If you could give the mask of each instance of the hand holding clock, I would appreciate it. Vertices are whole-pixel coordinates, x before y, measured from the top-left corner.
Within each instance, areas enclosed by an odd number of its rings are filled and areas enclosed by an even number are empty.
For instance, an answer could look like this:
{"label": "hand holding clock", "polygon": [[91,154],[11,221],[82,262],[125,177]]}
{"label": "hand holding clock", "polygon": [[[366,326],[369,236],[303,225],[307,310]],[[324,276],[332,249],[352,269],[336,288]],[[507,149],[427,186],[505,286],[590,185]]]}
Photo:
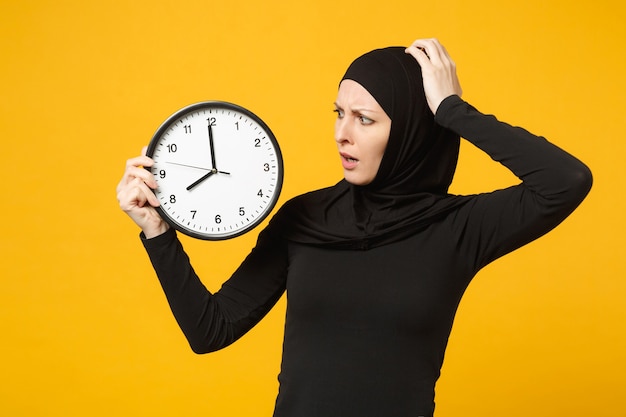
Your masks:
{"label": "hand holding clock", "polygon": [[145,155],[146,149],[145,147],[140,156],[129,159],[126,164],[126,168],[123,176],[117,187],[117,198],[121,208],[142,230],[147,238],[155,237],[163,233],[169,229],[169,225],[165,222],[154,208],[160,205],[157,198],[152,190],[157,188],[157,184],[152,174],[143,167],[149,167],[153,165],[153,160]]}

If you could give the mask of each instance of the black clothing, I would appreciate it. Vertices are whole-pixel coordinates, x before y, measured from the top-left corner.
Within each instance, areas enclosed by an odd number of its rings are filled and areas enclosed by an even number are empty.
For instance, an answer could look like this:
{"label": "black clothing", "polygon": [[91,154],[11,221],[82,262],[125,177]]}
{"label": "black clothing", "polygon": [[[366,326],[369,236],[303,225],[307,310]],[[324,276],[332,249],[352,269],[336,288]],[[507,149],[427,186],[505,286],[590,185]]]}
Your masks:
{"label": "black clothing", "polygon": [[173,231],[144,242],[174,314],[194,351],[200,353],[223,348],[241,337],[269,311],[286,289],[287,309],[279,392],[275,412],[276,417],[329,417],[432,416],[434,408],[434,391],[457,306],[470,280],[486,264],[548,232],[565,218],[584,198],[591,186],[591,174],[585,165],[544,139],[480,113],[456,96],[445,99],[437,111],[436,122],[465,138],[507,167],[522,180],[521,184],[493,192],[469,196],[447,196],[456,203],[454,209],[414,232],[390,243],[375,244],[378,238],[365,235],[358,239],[359,245],[341,250],[307,242],[307,234],[300,234],[302,241],[288,238],[281,217],[312,199],[332,194],[332,187],[298,197],[284,206],[260,235],[256,246],[229,280],[214,295],[208,292],[197,277]]}
{"label": "black clothing", "polygon": [[401,240],[415,233],[451,211],[463,202],[446,195],[456,167],[460,142],[458,134],[437,124],[427,103],[419,63],[401,47],[389,47],[368,52],[355,60],[347,70],[342,80],[350,79],[357,82],[369,92],[392,121],[388,142],[376,176],[370,184],[358,186],[343,181],[338,185],[291,202],[277,219],[275,227],[282,229],[282,234],[292,241],[338,248],[356,248],[371,247]]}

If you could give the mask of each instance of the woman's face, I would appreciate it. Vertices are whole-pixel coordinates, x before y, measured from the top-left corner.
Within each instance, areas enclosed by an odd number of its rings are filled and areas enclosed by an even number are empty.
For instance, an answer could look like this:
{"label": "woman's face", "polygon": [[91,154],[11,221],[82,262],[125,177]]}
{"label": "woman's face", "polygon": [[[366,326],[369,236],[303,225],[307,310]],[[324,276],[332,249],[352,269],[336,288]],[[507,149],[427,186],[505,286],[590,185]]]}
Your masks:
{"label": "woman's face", "polygon": [[374,98],[365,88],[355,81],[346,79],[341,82],[335,104],[337,115],[335,126],[335,137],[344,171],[344,178],[353,185],[366,185],[373,181],[378,171],[389,137],[391,126],[391,120]]}

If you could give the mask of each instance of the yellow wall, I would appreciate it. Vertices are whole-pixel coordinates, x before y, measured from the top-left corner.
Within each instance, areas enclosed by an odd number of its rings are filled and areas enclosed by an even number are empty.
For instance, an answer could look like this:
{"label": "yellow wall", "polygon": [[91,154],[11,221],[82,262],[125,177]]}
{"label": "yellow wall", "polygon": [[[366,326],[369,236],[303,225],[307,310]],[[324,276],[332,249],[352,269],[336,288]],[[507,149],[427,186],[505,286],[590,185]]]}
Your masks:
{"label": "yellow wall", "polygon": [[[4,1],[0,6],[0,97],[2,182],[0,189],[2,276],[0,291],[0,415],[13,416],[268,416],[273,408],[280,357],[284,300],[257,328],[229,349],[206,356],[193,355],[175,324],[130,220],[118,209],[114,190],[127,158],[136,155],[162,121],[180,106],[213,98],[248,106],[270,125],[281,143],[287,169],[282,199],[335,182],[341,175],[332,140],[333,106],[338,79],[352,58],[375,47],[406,44],[415,38],[438,36],[456,60],[466,99],[480,109],[545,136],[584,160],[594,170],[595,187],[577,212],[551,234],[486,268],[470,287],[457,317],[437,395],[438,416],[625,416],[626,267],[623,261],[626,202],[623,177],[626,85],[624,51],[626,10],[622,0],[585,2],[532,0],[509,3],[498,0],[431,2],[362,0],[357,2],[313,1],[47,1]],[[255,232],[232,241],[215,243],[183,240],[208,288],[216,289],[254,244]],[[514,182],[506,171],[465,145],[453,191],[463,193],[487,190]]]}

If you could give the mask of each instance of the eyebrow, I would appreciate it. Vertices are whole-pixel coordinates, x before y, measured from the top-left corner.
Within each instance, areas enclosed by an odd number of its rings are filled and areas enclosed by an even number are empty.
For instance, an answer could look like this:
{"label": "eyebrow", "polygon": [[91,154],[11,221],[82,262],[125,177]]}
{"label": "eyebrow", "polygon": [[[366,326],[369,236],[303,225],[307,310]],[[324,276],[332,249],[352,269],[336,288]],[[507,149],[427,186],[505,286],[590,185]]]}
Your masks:
{"label": "eyebrow", "polygon": [[[353,114],[356,113],[368,112],[369,113],[380,113],[376,110],[363,107],[358,107],[356,108],[350,109],[350,110]],[[337,102],[334,102],[335,107],[341,109],[343,109],[342,105],[341,107]]]}

